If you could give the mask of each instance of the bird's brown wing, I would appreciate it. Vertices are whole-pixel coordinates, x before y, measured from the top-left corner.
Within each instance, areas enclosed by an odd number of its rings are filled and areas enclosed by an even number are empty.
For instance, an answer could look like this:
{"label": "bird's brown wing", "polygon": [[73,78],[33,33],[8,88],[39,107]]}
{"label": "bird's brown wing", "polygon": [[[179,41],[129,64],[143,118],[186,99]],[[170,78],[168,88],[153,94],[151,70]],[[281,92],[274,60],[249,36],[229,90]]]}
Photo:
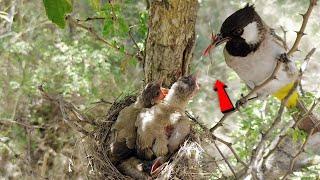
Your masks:
{"label": "bird's brown wing", "polygon": [[141,109],[137,108],[136,108],[132,105],[125,108],[120,112],[118,117],[115,123],[112,128],[113,133],[115,134],[114,138],[116,138],[112,141],[116,142],[120,142],[119,143],[125,142],[127,146],[129,149],[133,149],[135,145],[136,137],[136,129],[135,124],[137,116],[139,113]]}

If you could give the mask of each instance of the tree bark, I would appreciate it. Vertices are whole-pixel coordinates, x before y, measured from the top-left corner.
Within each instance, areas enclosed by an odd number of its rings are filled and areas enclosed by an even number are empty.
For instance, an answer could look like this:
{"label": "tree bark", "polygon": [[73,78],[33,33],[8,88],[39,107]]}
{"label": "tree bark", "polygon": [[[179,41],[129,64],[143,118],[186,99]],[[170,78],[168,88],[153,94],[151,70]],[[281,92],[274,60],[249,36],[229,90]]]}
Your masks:
{"label": "tree bark", "polygon": [[189,65],[193,56],[193,52],[195,45],[195,25],[197,16],[198,4],[198,0],[161,0],[163,1],[154,0],[151,4],[150,8],[149,27],[148,37],[146,42],[145,57],[143,64],[145,77],[145,83],[157,80],[163,78],[163,85],[168,87],[181,76],[187,74],[189,69]]}

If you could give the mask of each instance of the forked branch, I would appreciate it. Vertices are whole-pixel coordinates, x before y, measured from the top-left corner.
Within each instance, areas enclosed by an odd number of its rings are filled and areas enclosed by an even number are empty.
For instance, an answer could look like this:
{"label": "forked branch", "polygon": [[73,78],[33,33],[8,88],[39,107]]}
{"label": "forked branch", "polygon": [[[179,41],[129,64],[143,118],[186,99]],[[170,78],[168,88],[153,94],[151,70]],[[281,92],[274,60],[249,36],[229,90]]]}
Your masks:
{"label": "forked branch", "polygon": [[293,45],[287,54],[290,56],[291,55],[295,52],[298,51],[298,47],[302,37],[303,36],[306,34],[304,32],[309,19],[311,13],[314,7],[317,3],[317,0],[310,0],[310,2],[307,12],[304,14],[300,14],[303,18],[303,19],[300,29],[297,33],[297,36]]}

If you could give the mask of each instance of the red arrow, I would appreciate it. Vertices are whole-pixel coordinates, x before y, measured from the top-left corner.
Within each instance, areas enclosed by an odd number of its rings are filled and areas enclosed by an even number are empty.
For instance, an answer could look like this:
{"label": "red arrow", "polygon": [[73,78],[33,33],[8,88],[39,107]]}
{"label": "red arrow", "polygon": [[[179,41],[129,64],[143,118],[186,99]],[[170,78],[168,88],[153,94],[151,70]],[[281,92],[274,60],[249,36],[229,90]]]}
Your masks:
{"label": "red arrow", "polygon": [[214,87],[214,91],[217,91],[219,99],[220,107],[222,113],[226,113],[235,110],[235,109],[226,91],[225,90],[227,87],[224,83],[218,80],[215,83]]}

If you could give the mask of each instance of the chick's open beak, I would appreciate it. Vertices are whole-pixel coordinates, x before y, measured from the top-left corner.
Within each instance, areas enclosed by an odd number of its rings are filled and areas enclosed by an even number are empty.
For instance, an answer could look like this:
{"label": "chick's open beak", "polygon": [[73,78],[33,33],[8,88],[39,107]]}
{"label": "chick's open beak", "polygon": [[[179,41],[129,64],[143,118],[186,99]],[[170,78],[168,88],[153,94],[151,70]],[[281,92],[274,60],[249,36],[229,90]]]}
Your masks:
{"label": "chick's open beak", "polygon": [[210,54],[211,49],[212,49],[220,45],[229,40],[231,39],[227,37],[223,37],[222,34],[218,33],[220,34],[215,35],[213,34],[211,38],[212,40],[211,44],[206,48],[203,54],[206,56]]}

